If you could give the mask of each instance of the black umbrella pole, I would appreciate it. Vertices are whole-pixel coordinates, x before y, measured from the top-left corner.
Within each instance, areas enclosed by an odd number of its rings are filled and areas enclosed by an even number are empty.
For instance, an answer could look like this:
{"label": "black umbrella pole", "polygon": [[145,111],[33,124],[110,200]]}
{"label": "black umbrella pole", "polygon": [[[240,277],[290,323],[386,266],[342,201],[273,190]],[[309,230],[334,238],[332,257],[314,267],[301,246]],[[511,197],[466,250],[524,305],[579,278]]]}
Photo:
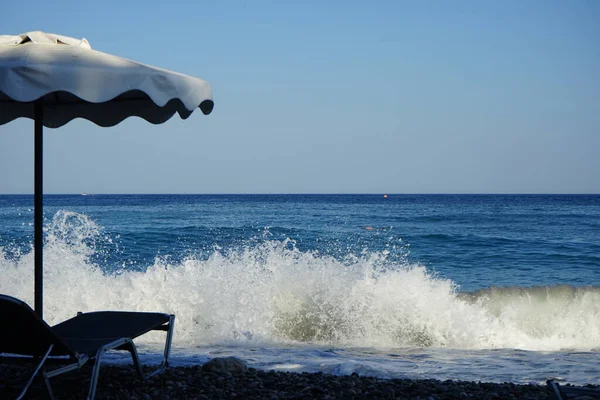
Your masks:
{"label": "black umbrella pole", "polygon": [[39,103],[35,103],[35,144],[34,181],[34,262],[35,266],[34,271],[34,308],[39,317],[43,319],[43,106]]}

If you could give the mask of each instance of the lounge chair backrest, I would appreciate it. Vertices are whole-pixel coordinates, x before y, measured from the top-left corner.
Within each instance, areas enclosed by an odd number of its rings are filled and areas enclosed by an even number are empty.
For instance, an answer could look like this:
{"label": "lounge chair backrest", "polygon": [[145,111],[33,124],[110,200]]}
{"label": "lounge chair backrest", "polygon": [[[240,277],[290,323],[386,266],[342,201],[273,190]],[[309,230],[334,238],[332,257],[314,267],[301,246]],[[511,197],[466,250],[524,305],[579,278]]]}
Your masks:
{"label": "lounge chair backrest", "polygon": [[0,353],[7,353],[28,356],[42,356],[47,352],[50,345],[54,345],[51,355],[62,355],[75,356],[75,354],[52,330],[49,325],[45,322],[24,302],[13,297],[5,295],[0,295]]}

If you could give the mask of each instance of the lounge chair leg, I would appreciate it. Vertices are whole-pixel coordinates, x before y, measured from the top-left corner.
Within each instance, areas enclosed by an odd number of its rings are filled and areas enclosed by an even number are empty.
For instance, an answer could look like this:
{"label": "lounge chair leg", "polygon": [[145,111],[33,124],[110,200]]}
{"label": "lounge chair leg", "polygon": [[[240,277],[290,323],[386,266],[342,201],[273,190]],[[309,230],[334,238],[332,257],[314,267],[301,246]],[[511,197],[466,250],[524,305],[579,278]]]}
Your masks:
{"label": "lounge chair leg", "polygon": [[572,386],[560,386],[556,381],[552,380],[548,380],[547,385],[551,387],[555,396],[557,400],[566,400],[570,398],[589,398],[600,399],[600,388],[591,388]]}
{"label": "lounge chair leg", "polygon": [[164,352],[164,356],[163,360],[160,365],[157,369],[146,377],[149,378],[165,371],[168,366],[168,361],[170,354],[171,347],[174,327],[175,316],[170,314],[169,325],[167,332]]}
{"label": "lounge chair leg", "polygon": [[48,375],[44,367],[42,374],[47,391],[48,395],[48,397],[52,400],[54,399],[53,392],[50,384]]}
{"label": "lounge chair leg", "polygon": [[139,372],[141,373],[141,369],[135,348],[132,340],[127,338],[123,338],[116,341],[110,343],[104,346],[100,347],[96,354],[95,360],[95,364],[93,368],[89,391],[88,396],[88,400],[93,400],[95,396],[100,368],[103,356],[106,351],[116,349],[123,349],[128,350],[132,352],[132,356],[137,367]]}
{"label": "lounge chair leg", "polygon": [[97,384],[102,358],[106,350],[105,347],[101,347],[96,354],[94,367],[93,367],[89,390],[87,400],[94,400]]}
{"label": "lounge chair leg", "polygon": [[[38,364],[29,380],[19,396],[18,395],[17,400],[19,400],[23,399],[27,391],[32,384],[38,374],[42,368],[43,368],[46,361],[53,348],[53,345],[50,345],[46,353],[42,358],[39,364]],[[53,399],[51,391],[50,393],[49,392],[50,396]],[[49,385],[49,383],[46,384]]]}
{"label": "lounge chair leg", "polygon": [[127,350],[131,353],[134,365],[139,374],[144,380],[148,379],[153,376],[157,375],[165,371],[168,366],[168,361],[170,354],[171,347],[173,335],[175,315],[170,315],[169,319],[168,328],[166,331],[166,338],[164,351],[163,356],[163,360],[157,369],[147,375],[143,373],[137,352],[136,347],[133,341],[127,339],[125,344],[121,346],[121,349]]}
{"label": "lounge chair leg", "polygon": [[548,386],[550,386],[557,400],[564,400],[560,390],[557,383],[553,380],[548,380],[547,383]]}
{"label": "lounge chair leg", "polygon": [[136,347],[132,340],[128,339],[125,339],[125,344],[124,344],[119,348],[129,351],[132,357],[133,362],[134,366],[141,377],[145,380],[148,377],[145,377],[141,367],[141,364],[139,360],[139,356],[138,356]]}

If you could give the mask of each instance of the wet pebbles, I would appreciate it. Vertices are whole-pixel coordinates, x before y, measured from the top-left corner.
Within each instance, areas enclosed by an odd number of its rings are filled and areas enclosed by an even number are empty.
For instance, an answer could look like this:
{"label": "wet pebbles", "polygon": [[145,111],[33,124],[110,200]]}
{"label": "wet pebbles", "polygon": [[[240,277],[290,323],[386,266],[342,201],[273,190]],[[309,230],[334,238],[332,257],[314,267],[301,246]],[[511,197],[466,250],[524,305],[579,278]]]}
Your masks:
{"label": "wet pebbles", "polygon": [[[337,376],[320,373],[294,373],[256,370],[252,368],[234,368],[232,372],[217,368],[204,368],[200,366],[169,368],[165,373],[143,381],[131,366],[102,366],[96,394],[97,399],[167,400],[182,399],[349,399],[415,399],[430,400],[453,399],[550,399],[554,398],[546,386],[484,383],[453,381],[395,379],[380,379],[355,375],[347,376]],[[56,399],[86,399],[91,372],[91,368],[87,367],[82,370],[68,373],[51,380]],[[25,377],[25,371],[0,365],[0,381],[4,387],[0,392],[0,398],[14,398],[15,391],[11,384]],[[31,392],[30,398],[44,398],[45,392],[39,387]]]}

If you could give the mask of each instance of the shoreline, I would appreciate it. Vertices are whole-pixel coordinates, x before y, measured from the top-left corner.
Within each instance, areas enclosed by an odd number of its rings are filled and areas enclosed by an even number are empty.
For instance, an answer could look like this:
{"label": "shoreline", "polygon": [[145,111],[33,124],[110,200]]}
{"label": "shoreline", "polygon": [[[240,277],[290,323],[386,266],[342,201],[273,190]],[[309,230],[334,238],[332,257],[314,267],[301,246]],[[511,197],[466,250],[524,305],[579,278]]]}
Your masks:
{"label": "shoreline", "polygon": [[[521,399],[538,400],[555,398],[550,389],[545,385],[524,385],[509,383],[491,383],[479,382],[400,379],[385,379],[359,376],[355,374],[342,376],[319,373],[301,373],[257,370],[253,368],[242,370],[209,370],[201,366],[169,367],[164,373],[143,381],[131,365],[123,366],[103,365],[100,371],[95,399],[169,400],[180,399],[358,399],[366,398],[381,399],[411,399],[434,400],[457,399],[487,400],[498,399]],[[50,379],[56,399],[86,399],[91,373],[91,366]],[[0,398],[14,398],[18,393],[12,385],[18,381],[27,380],[28,367],[0,365]],[[44,398],[45,393],[39,384],[34,390],[30,390],[28,398]],[[149,367],[143,367],[145,374],[153,370]]]}

